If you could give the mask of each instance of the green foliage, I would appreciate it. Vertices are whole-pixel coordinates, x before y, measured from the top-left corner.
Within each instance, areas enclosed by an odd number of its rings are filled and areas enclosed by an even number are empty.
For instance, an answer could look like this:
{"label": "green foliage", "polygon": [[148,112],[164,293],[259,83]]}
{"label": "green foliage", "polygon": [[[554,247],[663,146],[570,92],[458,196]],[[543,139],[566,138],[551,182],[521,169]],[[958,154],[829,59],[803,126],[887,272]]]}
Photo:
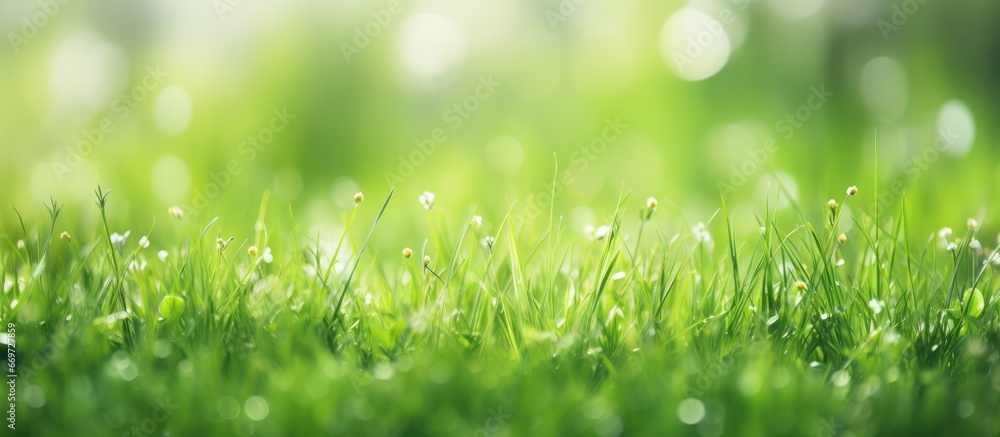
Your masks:
{"label": "green foliage", "polygon": [[[307,230],[292,217],[286,227],[271,228],[266,195],[251,234],[242,235],[223,217],[201,224],[174,214],[167,221],[178,237],[147,233],[160,246],[148,247],[116,232],[103,214],[114,199],[98,188],[99,231],[90,238],[52,239],[53,232],[23,232],[24,250],[12,242],[0,255],[3,320],[15,323],[20,367],[18,423],[35,435],[121,435],[136,427],[148,435],[717,435],[803,435],[935,433],[988,436],[999,431],[994,413],[1000,404],[998,284],[993,254],[976,241],[977,225],[955,240],[932,233],[923,245],[912,246],[906,207],[884,222],[843,214],[854,199],[850,194],[816,227],[793,201],[790,214],[768,206],[757,220],[760,231],[747,240],[739,236],[734,212],[726,206],[704,224],[675,226],[650,202],[631,215],[635,202],[623,193],[606,216],[607,227],[585,236],[572,232],[554,210],[534,224],[516,205],[496,220],[448,213],[445,200],[425,211],[432,232],[412,259],[398,256],[404,244],[379,238],[379,220],[398,212],[391,190],[376,211],[359,201],[345,216],[343,232],[331,239]],[[371,226],[361,235],[353,227],[356,217],[371,217]],[[50,228],[55,228],[59,207],[53,202]],[[726,235],[717,248],[712,235]]]}

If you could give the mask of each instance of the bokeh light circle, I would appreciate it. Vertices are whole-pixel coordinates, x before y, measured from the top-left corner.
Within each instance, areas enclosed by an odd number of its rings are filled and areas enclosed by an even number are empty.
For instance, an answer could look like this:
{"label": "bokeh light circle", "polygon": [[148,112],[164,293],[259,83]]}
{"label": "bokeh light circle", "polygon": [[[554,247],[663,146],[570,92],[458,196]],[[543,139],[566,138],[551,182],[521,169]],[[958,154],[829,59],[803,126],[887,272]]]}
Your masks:
{"label": "bokeh light circle", "polygon": [[688,81],[700,81],[715,75],[727,64],[731,53],[731,47],[728,35],[720,22],[702,11],[690,7],[686,7],[677,11],[666,20],[660,35],[660,49],[664,60],[677,76]]}

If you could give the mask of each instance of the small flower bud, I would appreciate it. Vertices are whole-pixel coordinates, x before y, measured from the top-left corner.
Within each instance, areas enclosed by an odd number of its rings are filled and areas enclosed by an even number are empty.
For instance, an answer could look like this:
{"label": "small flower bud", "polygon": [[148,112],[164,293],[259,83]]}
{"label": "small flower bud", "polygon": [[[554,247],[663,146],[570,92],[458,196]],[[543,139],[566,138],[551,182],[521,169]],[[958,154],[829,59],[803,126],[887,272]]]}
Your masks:
{"label": "small flower bud", "polygon": [[255,246],[250,246],[248,249],[248,254],[251,256],[257,256],[259,252],[259,249]]}
{"label": "small flower bud", "polygon": [[426,191],[418,197],[420,203],[426,210],[430,210],[434,207],[435,203],[435,199],[436,197],[434,193]]}
{"label": "small flower bud", "polygon": [[425,255],[423,262],[424,266],[427,267],[429,266],[431,262],[431,258],[429,256]]}
{"label": "small flower bud", "polygon": [[408,247],[403,249],[402,253],[404,257],[404,258],[409,259],[412,257],[413,253],[412,249],[411,249]]}
{"label": "small flower bud", "polygon": [[837,237],[837,239],[840,244],[842,244],[846,243],[847,239],[847,238],[846,234],[842,233]]}
{"label": "small flower bud", "polygon": [[182,219],[184,214],[182,209],[178,206],[172,206],[168,208],[168,215],[173,218],[177,220],[181,220]]}
{"label": "small flower bud", "polygon": [[479,215],[475,215],[474,217],[473,215],[471,222],[474,227],[474,228],[479,229],[482,225],[483,218]]}
{"label": "small flower bud", "polygon": [[858,187],[856,186],[852,186],[847,189],[847,195],[849,196],[853,196],[857,195],[858,191]]}
{"label": "small flower bud", "polygon": [[656,210],[658,203],[657,199],[654,197],[649,197],[646,202],[646,207],[651,210]]}
{"label": "small flower bud", "polygon": [[838,205],[837,201],[834,199],[830,199],[827,204],[830,209],[836,209]]}
{"label": "small flower bud", "polygon": [[807,286],[805,282],[801,281],[796,281],[794,285],[795,285],[796,289],[800,290],[801,291],[807,290]]}
{"label": "small flower bud", "polygon": [[26,244],[24,240],[18,240],[16,243],[18,250],[25,250],[26,248]]}
{"label": "small flower bud", "polygon": [[364,198],[364,196],[362,192],[359,192],[354,195],[354,200],[355,204],[360,204],[363,202]]}
{"label": "small flower bud", "polygon": [[974,230],[974,229],[978,228],[979,225],[977,220],[973,218],[969,218],[967,222],[967,225],[970,230]]}
{"label": "small flower bud", "polygon": [[65,242],[70,242],[72,237],[71,236],[68,232],[64,231],[60,234],[60,239]]}

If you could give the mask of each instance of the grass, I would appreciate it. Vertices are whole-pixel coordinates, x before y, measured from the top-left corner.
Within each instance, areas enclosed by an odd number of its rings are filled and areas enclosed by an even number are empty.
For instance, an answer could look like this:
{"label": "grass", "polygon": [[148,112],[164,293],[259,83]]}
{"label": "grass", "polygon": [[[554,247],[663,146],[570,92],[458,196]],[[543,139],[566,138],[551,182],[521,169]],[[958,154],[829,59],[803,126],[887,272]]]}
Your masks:
{"label": "grass", "polygon": [[[104,212],[115,198],[97,189],[98,230],[82,227],[59,239],[59,203],[48,204],[49,222],[30,229],[23,222],[0,253],[1,317],[17,333],[4,339],[16,353],[16,435],[511,435],[997,435],[1000,431],[1000,384],[996,254],[977,242],[978,222],[946,239],[933,230],[910,230],[906,203],[888,218],[848,217],[842,212],[855,198],[848,193],[834,208],[791,205],[794,213],[780,212],[769,197],[755,235],[739,235],[732,213],[724,205],[706,226],[668,224],[654,202],[640,203],[623,194],[596,236],[573,233],[553,208],[541,233],[515,205],[493,225],[427,208],[431,233],[409,259],[400,254],[404,247],[378,239],[378,225],[394,199],[389,191],[369,228],[355,222],[358,210],[372,207],[360,201],[346,216],[337,245],[323,245],[321,235],[308,235],[292,218],[280,247],[272,236],[265,194],[254,232],[229,238],[211,220],[201,224],[173,212],[160,218],[177,241],[159,241],[155,229],[145,232],[152,247],[143,247],[137,234],[122,240]],[[810,224],[804,211],[822,211],[822,223]]]}

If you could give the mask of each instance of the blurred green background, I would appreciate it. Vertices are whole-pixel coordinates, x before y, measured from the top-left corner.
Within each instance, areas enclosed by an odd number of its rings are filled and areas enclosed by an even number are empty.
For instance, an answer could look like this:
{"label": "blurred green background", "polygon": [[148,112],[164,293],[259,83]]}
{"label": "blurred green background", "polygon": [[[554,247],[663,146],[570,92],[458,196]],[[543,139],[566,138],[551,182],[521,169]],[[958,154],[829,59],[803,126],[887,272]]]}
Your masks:
{"label": "blurred green background", "polygon": [[[897,184],[884,206],[898,207],[898,192],[906,191],[918,227],[957,226],[973,215],[988,223],[1000,178],[993,123],[1000,65],[999,3],[990,1],[736,0],[646,2],[614,0],[512,1],[267,1],[263,0],[141,1],[11,0],[0,3],[0,27],[7,44],[0,51],[0,204],[15,205],[37,220],[45,216],[38,203],[52,196],[71,205],[64,214],[86,226],[94,223],[93,190],[98,183],[113,190],[111,221],[138,228],[166,218],[166,207],[179,203],[199,222],[221,214],[226,222],[246,227],[254,221],[263,191],[272,192],[270,217],[286,220],[289,209],[307,226],[332,226],[360,189],[375,203],[395,184],[399,197],[387,216],[389,236],[402,236],[424,225],[416,197],[426,189],[436,193],[439,206],[464,215],[471,206],[497,225],[510,202],[549,208],[544,198],[557,158],[562,175],[555,206],[574,229],[602,222],[622,189],[676,203],[690,221],[706,221],[719,205],[720,188],[743,219],[763,210],[768,180],[779,179],[802,204],[814,208],[856,184],[874,202],[876,128],[882,191]],[[621,132],[605,143],[592,141],[606,134],[610,119]],[[8,233],[17,225],[9,211],[2,219]],[[740,221],[744,232],[756,228],[751,219]],[[934,149],[946,131],[947,147]]]}

